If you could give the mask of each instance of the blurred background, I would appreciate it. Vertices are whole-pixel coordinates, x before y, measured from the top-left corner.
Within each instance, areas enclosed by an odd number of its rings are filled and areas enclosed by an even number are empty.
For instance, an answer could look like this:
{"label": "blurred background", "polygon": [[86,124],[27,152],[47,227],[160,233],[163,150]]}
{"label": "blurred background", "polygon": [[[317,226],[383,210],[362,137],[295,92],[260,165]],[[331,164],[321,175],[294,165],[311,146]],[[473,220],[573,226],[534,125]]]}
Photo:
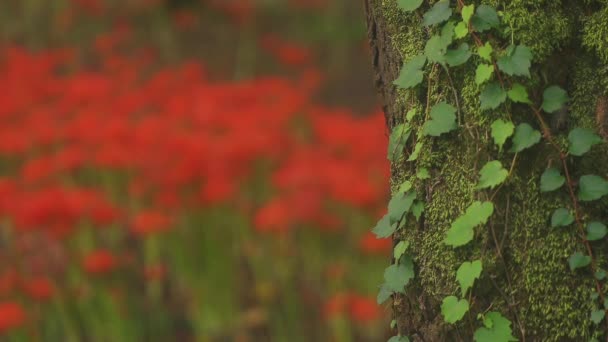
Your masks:
{"label": "blurred background", "polygon": [[375,296],[392,249],[389,240],[377,240],[368,231],[384,213],[388,187],[389,168],[385,155],[387,137],[372,82],[362,1],[343,0],[1,0],[0,9],[0,341],[378,341],[388,336],[389,310],[376,304]]}

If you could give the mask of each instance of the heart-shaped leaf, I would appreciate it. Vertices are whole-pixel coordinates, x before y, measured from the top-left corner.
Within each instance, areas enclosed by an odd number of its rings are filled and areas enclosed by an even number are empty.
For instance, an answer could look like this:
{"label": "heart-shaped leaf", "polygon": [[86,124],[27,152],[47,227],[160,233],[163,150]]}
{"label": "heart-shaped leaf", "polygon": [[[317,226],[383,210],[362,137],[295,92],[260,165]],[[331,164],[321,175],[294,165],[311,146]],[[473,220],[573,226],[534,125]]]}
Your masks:
{"label": "heart-shaped leaf", "polygon": [[493,215],[494,207],[492,202],[481,202],[477,201],[470,205],[464,214],[456,219],[452,224],[446,235],[444,242],[445,244],[453,247],[457,247],[465,245],[473,239],[475,227],[486,223],[491,215]]}
{"label": "heart-shaped leaf", "polygon": [[494,140],[495,144],[499,147],[499,151],[502,151],[502,148],[507,139],[513,135],[515,127],[512,122],[499,119],[492,123],[491,128],[491,134]]}
{"label": "heart-shaped leaf", "polygon": [[578,196],[579,200],[584,201],[590,201],[597,200],[608,194],[608,182],[603,178],[596,175],[585,175],[580,178],[579,185],[579,191]]}
{"label": "heart-shaped leaf", "polygon": [[468,290],[468,289],[472,287],[474,283],[474,281],[480,277],[482,269],[482,265],[481,260],[476,260],[472,262],[463,262],[457,271],[457,281],[459,282],[463,298]]}
{"label": "heart-shaped leaf", "polygon": [[[500,314],[499,312],[490,312],[484,316],[484,323],[485,327],[478,328],[474,334],[474,340],[477,342],[510,342],[519,341],[512,334],[511,322]],[[485,323],[490,322],[492,323]]]}
{"label": "heart-shaped leaf", "polygon": [[498,108],[501,104],[505,102],[507,94],[503,88],[496,82],[491,82],[485,86],[480,95],[480,100],[481,104],[480,108],[483,110],[494,109]]}
{"label": "heart-shaped leaf", "polygon": [[598,144],[602,142],[602,139],[590,129],[580,128],[576,127],[568,134],[568,139],[570,143],[569,149],[569,153],[576,156],[582,156],[590,150],[592,146]]}
{"label": "heart-shaped leaf", "polygon": [[497,64],[500,70],[511,76],[523,76],[530,77],[529,70],[531,66],[531,61],[533,57],[532,52],[527,46],[521,45],[516,46],[512,45],[507,48],[506,54],[498,59]]}
{"label": "heart-shaped leaf", "polygon": [[503,167],[500,161],[495,160],[487,163],[484,166],[480,171],[480,179],[476,189],[494,188],[495,186],[499,185],[504,182],[507,177],[509,172]]}
{"label": "heart-shaped leaf", "polygon": [[556,227],[567,226],[573,223],[574,221],[574,217],[569,210],[568,210],[564,208],[560,208],[560,209],[555,210],[551,218],[551,226],[555,228]]}
{"label": "heart-shaped leaf", "polygon": [[515,153],[520,152],[528,148],[533,146],[539,142],[541,138],[541,135],[539,131],[533,129],[530,125],[526,123],[522,123],[517,126],[515,132],[513,139],[513,145],[510,151]]}
{"label": "heart-shaped leaf", "polygon": [[445,102],[441,102],[432,107],[430,114],[431,119],[424,124],[423,131],[423,135],[437,136],[449,132],[457,128],[456,121],[456,108],[450,105]]}
{"label": "heart-shaped leaf", "polygon": [[587,266],[591,263],[591,257],[587,255],[583,255],[583,254],[579,252],[575,252],[572,256],[569,257],[569,266],[571,270],[572,271],[573,271],[579,268],[583,268]]}
{"label": "heart-shaped leaf", "polygon": [[382,238],[387,238],[389,237],[394,233],[396,229],[396,225],[390,223],[389,215],[387,214],[381,218],[376,225],[372,230],[373,231],[371,232],[375,234],[377,238],[381,239]]}
{"label": "heart-shaped leaf", "polygon": [[414,87],[421,83],[423,79],[423,73],[422,69],[426,62],[427,58],[423,55],[419,55],[414,57],[406,63],[404,63],[400,71],[399,77],[393,82],[395,85],[402,89],[409,89]]}
{"label": "heart-shaped leaf", "polygon": [[448,65],[452,67],[458,66],[466,63],[471,56],[471,52],[467,43],[463,43],[456,49],[448,49],[445,55],[445,60]]}
{"label": "heart-shaped leaf", "polygon": [[548,192],[556,190],[563,186],[565,182],[565,178],[556,168],[550,168],[545,170],[541,177],[541,192]]}
{"label": "heart-shaped leaf", "polygon": [[424,0],[398,0],[398,4],[400,8],[407,12],[410,12],[415,10],[419,8]]}
{"label": "heart-shaped leaf", "polygon": [[451,9],[449,1],[445,0],[441,0],[434,5],[429,11],[424,14],[423,18],[423,22],[422,22],[424,26],[429,26],[443,22],[449,19],[452,13],[452,9]]}
{"label": "heart-shaped leaf", "polygon": [[405,194],[399,193],[392,197],[388,205],[388,214],[391,226],[392,225],[400,221],[403,216],[409,211],[412,204],[416,197],[416,191],[411,191]]}
{"label": "heart-shaped leaf", "polygon": [[607,235],[608,231],[607,227],[603,224],[604,223],[594,221],[589,223],[586,228],[587,232],[587,234],[586,239],[590,241],[594,241],[602,239]]}
{"label": "heart-shaped leaf", "polygon": [[481,64],[477,66],[475,77],[475,81],[477,85],[481,85],[486,82],[490,80],[492,76],[494,71],[494,67],[492,65],[486,64]]}
{"label": "heart-shaped leaf", "polygon": [[543,94],[543,98],[542,109],[548,113],[552,113],[560,109],[565,106],[569,99],[567,92],[558,86],[550,86],[545,90]]}
{"label": "heart-shaped leaf", "polygon": [[478,47],[478,53],[480,57],[488,62],[492,62],[492,58],[493,48],[490,42],[486,42],[483,46]]}
{"label": "heart-shaped leaf", "polygon": [[492,28],[498,28],[500,25],[500,21],[498,15],[496,11],[493,7],[483,4],[477,8],[476,14],[471,18],[472,25],[476,31],[481,32],[488,30]]}
{"label": "heart-shaped leaf", "polygon": [[511,90],[509,90],[507,94],[509,98],[510,99],[514,102],[529,104],[531,103],[527,90],[522,84],[518,83],[514,83],[512,86]]}
{"label": "heart-shaped leaf", "polygon": [[407,256],[404,256],[399,264],[394,264],[390,266],[385,270],[384,274],[385,284],[390,291],[395,292],[404,293],[404,287],[408,284],[410,280],[414,278],[414,273],[413,262],[411,258]]}
{"label": "heart-shaped leaf", "polygon": [[444,318],[445,322],[453,324],[462,319],[464,315],[469,309],[469,304],[466,299],[462,299],[458,300],[458,298],[454,296],[447,296],[443,301],[441,307],[441,311]]}

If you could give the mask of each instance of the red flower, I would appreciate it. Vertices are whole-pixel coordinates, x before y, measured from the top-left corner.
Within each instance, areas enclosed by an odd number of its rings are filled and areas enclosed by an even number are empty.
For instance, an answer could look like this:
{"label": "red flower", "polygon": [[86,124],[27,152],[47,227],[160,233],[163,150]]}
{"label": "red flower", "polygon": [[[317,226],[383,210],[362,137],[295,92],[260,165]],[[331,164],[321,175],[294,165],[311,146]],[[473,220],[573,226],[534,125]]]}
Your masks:
{"label": "red flower", "polygon": [[111,271],[117,266],[117,262],[115,257],[108,251],[104,250],[97,250],[92,252],[85,256],[83,263],[83,267],[86,272],[92,274],[103,274],[107,273]]}
{"label": "red flower", "polygon": [[13,302],[4,302],[0,304],[0,333],[4,333],[12,329],[18,328],[24,323],[25,319],[25,313],[21,305],[17,303]]}
{"label": "red flower", "polygon": [[48,278],[44,277],[36,277],[34,278],[24,279],[22,285],[24,291],[27,295],[33,299],[41,301],[45,301],[51,298],[54,293],[54,286],[52,282]]}
{"label": "red flower", "polygon": [[372,232],[368,232],[363,236],[362,236],[359,242],[359,246],[361,250],[365,253],[370,254],[381,254],[385,255],[392,250],[392,241],[389,239],[378,239]]}
{"label": "red flower", "polygon": [[366,323],[374,321],[379,319],[382,315],[382,313],[374,298],[361,296],[360,295],[352,294],[349,299],[349,312],[351,319],[359,323]]}
{"label": "red flower", "polygon": [[287,202],[277,198],[269,202],[257,212],[255,219],[255,228],[260,232],[275,232],[282,233],[289,230],[292,222],[292,219],[290,214],[290,208]]}
{"label": "red flower", "polygon": [[148,235],[162,232],[167,231],[170,227],[171,221],[169,217],[164,214],[157,211],[150,210],[146,211],[143,211],[137,214],[133,219],[132,227],[132,231],[137,235],[144,236]]}

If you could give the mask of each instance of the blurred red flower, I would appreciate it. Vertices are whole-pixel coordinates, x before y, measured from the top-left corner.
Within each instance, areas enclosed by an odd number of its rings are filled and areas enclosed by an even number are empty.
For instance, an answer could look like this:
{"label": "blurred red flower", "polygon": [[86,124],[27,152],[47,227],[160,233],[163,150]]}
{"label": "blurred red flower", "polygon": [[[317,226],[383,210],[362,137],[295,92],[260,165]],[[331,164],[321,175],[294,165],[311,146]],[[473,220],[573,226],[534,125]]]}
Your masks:
{"label": "blurred red flower", "polygon": [[48,278],[44,277],[33,277],[33,278],[22,279],[22,287],[25,293],[31,298],[35,300],[41,301],[45,301],[51,298],[54,293],[54,285]]}
{"label": "blurred red flower", "polygon": [[359,242],[359,246],[361,250],[365,253],[370,254],[382,254],[387,255],[392,249],[392,243],[391,239],[378,239],[374,234],[370,232],[366,232],[361,238]]}
{"label": "blurred red flower", "polygon": [[380,308],[376,302],[375,298],[368,297],[355,294],[351,294],[349,298],[349,312],[350,316],[355,322],[362,323],[367,323],[372,322],[380,318],[382,315]]}
{"label": "blurred red flower", "polygon": [[5,333],[10,330],[16,328],[20,327],[24,322],[26,317],[25,312],[20,304],[13,302],[2,302],[0,305],[0,333]]}
{"label": "blurred red flower", "polygon": [[105,250],[96,250],[86,255],[83,262],[83,267],[86,272],[92,274],[104,274],[109,272],[113,270],[117,265],[117,260],[109,251]]}
{"label": "blurred red flower", "polygon": [[131,231],[137,235],[142,236],[163,232],[169,230],[171,223],[171,219],[166,215],[160,212],[153,210],[148,210],[137,213],[134,217],[132,223],[132,227]]}

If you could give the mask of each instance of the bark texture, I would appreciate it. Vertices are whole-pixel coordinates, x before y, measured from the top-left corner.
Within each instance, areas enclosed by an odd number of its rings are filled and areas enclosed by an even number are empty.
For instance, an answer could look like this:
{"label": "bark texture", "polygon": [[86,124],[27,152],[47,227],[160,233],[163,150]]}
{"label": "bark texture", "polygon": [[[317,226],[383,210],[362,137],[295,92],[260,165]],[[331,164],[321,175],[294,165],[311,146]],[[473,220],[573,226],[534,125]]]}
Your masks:
{"label": "bark texture", "polygon": [[[396,90],[392,83],[397,77],[401,64],[421,52],[431,33],[421,26],[422,14],[437,1],[427,0],[416,13],[406,13],[398,9],[396,0],[365,0],[373,64],[376,74],[376,85],[383,98],[387,125],[389,129],[402,122],[408,109],[416,109],[418,113],[411,122],[415,128],[404,155],[410,153],[417,139],[422,139],[424,146],[416,163],[407,162],[405,157],[392,166],[392,183],[397,186],[406,179],[413,180],[418,194],[424,194],[426,205],[423,219],[418,223],[411,222],[395,236],[395,240],[408,239],[416,267],[416,279],[407,286],[407,295],[393,297],[393,309],[399,332],[415,341],[471,341],[474,329],[480,326],[475,316],[489,309],[499,311],[513,322],[513,333],[522,341],[587,341],[591,338],[606,339],[606,325],[593,325],[590,319],[593,302],[589,299],[594,286],[593,275],[587,270],[571,272],[566,259],[576,251],[585,251],[575,226],[554,230],[549,221],[553,209],[572,206],[566,191],[540,195],[540,175],[550,165],[558,165],[559,156],[544,142],[520,154],[512,175],[494,200],[495,212],[488,225],[476,229],[474,242],[457,250],[446,246],[442,242],[451,223],[476,199],[486,199],[475,190],[479,170],[487,161],[496,159],[506,166],[511,165],[513,154],[498,151],[493,145],[490,135],[490,125],[495,119],[507,117],[506,111],[479,111],[479,91],[474,81],[476,62],[449,71],[457,92],[461,116],[458,130],[442,137],[430,139],[415,134],[423,125],[428,106],[444,100],[454,105],[456,101],[446,73],[441,68],[426,66],[424,84],[410,91]],[[531,80],[523,80],[533,89],[542,89],[530,95],[535,103],[540,103],[543,89],[555,83],[568,90],[571,98],[568,117],[553,127],[556,138],[565,145],[568,131],[575,126],[592,128],[606,137],[608,80],[608,0],[501,0],[474,1],[468,0],[467,4],[489,4],[504,12],[503,22],[512,28],[515,42],[531,47],[535,53]],[[444,297],[458,293],[455,272],[461,262],[482,258],[484,271],[473,289],[469,314],[457,325],[444,324],[439,304]],[[575,158],[569,167],[575,180],[585,174],[608,175],[608,150],[604,143],[582,158]],[[584,218],[608,222],[608,201],[604,199],[590,207],[585,205]],[[538,128],[532,112],[525,106],[513,105],[510,109],[515,123],[527,122]],[[602,242],[592,244],[598,263],[605,270],[608,266],[608,244]],[[418,181],[414,175],[422,167],[429,169],[432,178]],[[508,46],[510,38],[500,41]]]}

